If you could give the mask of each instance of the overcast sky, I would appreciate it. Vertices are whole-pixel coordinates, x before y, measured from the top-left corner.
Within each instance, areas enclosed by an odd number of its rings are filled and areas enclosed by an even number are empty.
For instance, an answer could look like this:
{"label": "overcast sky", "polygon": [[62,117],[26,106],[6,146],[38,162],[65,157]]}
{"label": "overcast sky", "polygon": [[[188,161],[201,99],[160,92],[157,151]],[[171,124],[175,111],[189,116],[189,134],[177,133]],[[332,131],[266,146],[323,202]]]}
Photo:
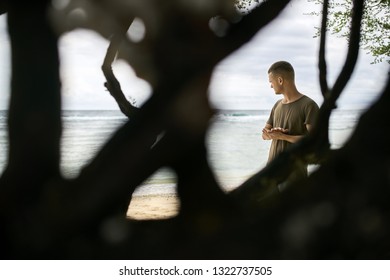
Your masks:
{"label": "overcast sky", "polygon": [[[279,60],[286,60],[292,63],[296,72],[296,81],[298,89],[321,104],[322,100],[318,83],[317,57],[319,39],[313,37],[315,31],[313,26],[319,26],[320,18],[303,14],[320,8],[315,5],[304,0],[294,1],[285,10],[281,16],[260,32],[256,36],[252,41],[218,65],[215,70],[210,88],[210,98],[215,107],[225,109],[270,109],[274,103],[281,96],[275,96],[268,82],[267,70],[272,63]],[[103,87],[104,78],[101,72],[101,65],[109,42],[93,32],[82,30],[77,30],[62,36],[60,40],[61,68],[63,87],[63,109],[117,109],[116,103]],[[384,84],[389,69],[386,63],[372,65],[373,58],[361,51],[356,71],[348,85],[339,102],[339,108],[349,109],[364,108],[374,101]],[[125,62],[117,62],[114,70],[122,84],[123,89],[126,95],[134,99],[139,106],[147,99],[151,91],[150,86],[145,82],[135,77],[134,72]],[[1,63],[0,72],[0,109],[6,109],[8,104],[9,88],[9,43],[6,31],[6,19],[4,15],[0,17],[0,59]],[[327,56],[328,64],[329,82],[333,83],[339,72],[345,59],[347,45],[345,41],[330,35],[328,42]]]}

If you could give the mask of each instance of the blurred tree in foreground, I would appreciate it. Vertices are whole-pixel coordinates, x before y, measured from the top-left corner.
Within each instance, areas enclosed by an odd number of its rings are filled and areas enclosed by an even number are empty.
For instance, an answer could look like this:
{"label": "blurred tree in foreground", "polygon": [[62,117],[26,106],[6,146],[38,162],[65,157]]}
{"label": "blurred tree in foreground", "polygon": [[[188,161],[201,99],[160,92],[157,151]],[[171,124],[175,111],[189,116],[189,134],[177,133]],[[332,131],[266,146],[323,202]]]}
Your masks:
{"label": "blurred tree in foreground", "polygon": [[[206,135],[214,110],[209,103],[207,91],[213,68],[223,59],[238,49],[278,15],[290,1],[286,0],[265,1],[244,15],[236,10],[236,0],[192,1],[173,0],[167,1],[150,0],[140,1],[82,0],[26,1],[7,1],[8,27],[12,52],[11,99],[8,118],[9,150],[8,164],[0,179],[0,250],[2,258],[21,259],[48,258],[73,259],[132,259],[191,258],[270,259],[388,258],[390,251],[389,227],[390,163],[388,109],[390,102],[390,82],[385,86],[379,99],[362,115],[355,131],[343,148],[333,151],[329,149],[329,118],[353,71],[358,57],[364,0],[354,1],[347,59],[334,85],[327,84],[325,50],[328,3],[324,0],[319,61],[319,79],[324,99],[315,131],[282,154],[269,165],[230,193],[223,192],[207,161]],[[112,137],[77,177],[71,180],[63,178],[59,170],[61,130],[61,85],[59,72],[58,37],[76,28],[87,28],[97,31],[111,42],[102,66],[107,81],[105,85],[129,119]],[[152,221],[132,221],[125,217],[132,194],[137,186],[161,167],[170,167],[177,174],[177,189],[181,204],[178,216],[172,219]],[[116,56],[125,59],[140,77],[152,84],[153,94],[141,108],[134,108],[124,97],[111,65]],[[306,180],[293,185],[283,193],[276,192],[276,186],[286,178],[297,161],[314,161],[321,161],[321,167]],[[141,40],[133,41],[125,33],[135,18],[143,22],[146,32]],[[154,144],[156,136],[163,132],[164,136]]]}

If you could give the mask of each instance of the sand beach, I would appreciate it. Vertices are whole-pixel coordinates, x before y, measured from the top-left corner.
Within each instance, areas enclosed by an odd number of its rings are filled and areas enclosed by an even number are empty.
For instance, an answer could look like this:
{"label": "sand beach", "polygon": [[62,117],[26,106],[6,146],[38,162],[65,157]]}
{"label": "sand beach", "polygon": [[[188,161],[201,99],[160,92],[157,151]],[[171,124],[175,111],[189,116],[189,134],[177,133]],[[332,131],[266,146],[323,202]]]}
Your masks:
{"label": "sand beach", "polygon": [[180,202],[176,195],[168,194],[157,194],[153,195],[141,195],[133,196],[128,209],[127,215],[129,219],[138,220],[163,219],[170,218],[176,216],[179,210]]}

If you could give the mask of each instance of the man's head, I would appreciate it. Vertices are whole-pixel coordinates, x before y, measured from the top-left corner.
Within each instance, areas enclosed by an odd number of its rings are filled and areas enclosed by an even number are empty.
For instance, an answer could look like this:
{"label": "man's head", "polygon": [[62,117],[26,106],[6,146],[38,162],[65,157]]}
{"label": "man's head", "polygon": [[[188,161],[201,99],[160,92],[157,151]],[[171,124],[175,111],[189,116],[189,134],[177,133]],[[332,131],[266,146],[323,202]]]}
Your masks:
{"label": "man's head", "polygon": [[285,61],[278,61],[271,65],[271,66],[268,71],[269,81],[276,94],[280,94],[283,93],[283,87],[284,87],[289,84],[294,84],[295,74],[294,69],[291,64]]}

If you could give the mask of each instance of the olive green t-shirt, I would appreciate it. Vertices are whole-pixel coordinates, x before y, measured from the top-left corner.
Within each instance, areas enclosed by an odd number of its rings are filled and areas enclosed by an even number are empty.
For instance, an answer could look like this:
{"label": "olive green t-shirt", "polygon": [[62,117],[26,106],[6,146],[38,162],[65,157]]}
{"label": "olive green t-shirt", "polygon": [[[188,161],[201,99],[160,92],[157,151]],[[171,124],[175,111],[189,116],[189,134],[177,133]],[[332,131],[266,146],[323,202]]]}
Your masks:
{"label": "olive green t-shirt", "polygon": [[[317,104],[310,98],[304,95],[296,101],[287,104],[283,104],[281,100],[277,101],[273,108],[272,108],[270,116],[267,122],[269,124],[273,127],[279,127],[283,128],[288,129],[288,134],[293,135],[306,135],[308,132],[306,126],[308,124],[313,125],[318,114],[319,109]],[[272,160],[281,152],[288,148],[292,143],[282,140],[272,140],[269,154],[268,163]]]}

